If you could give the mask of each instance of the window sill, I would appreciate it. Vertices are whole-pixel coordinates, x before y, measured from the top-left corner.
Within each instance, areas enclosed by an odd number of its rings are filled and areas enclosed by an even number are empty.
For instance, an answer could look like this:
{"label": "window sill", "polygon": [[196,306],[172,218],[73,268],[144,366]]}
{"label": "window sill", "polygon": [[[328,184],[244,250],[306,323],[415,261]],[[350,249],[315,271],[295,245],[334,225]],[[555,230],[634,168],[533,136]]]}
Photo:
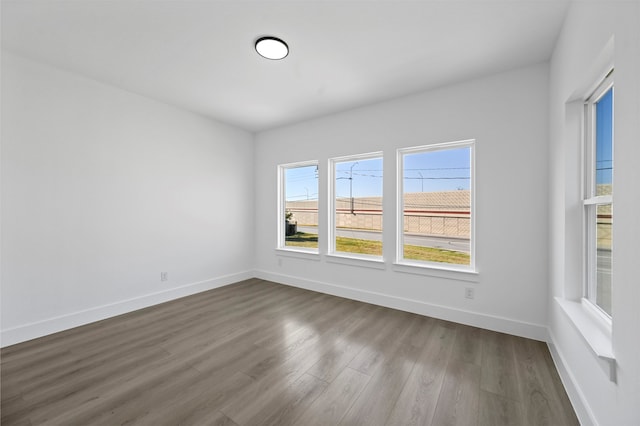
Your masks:
{"label": "window sill", "polygon": [[611,325],[606,323],[580,301],[574,301],[556,297],[556,301],[588,344],[594,354],[599,358],[609,363],[609,377],[612,382],[616,382],[616,359],[613,351]]}
{"label": "window sill", "polygon": [[429,276],[431,276],[448,279],[475,282],[479,282],[479,275],[477,271],[469,269],[465,269],[445,266],[439,266],[414,262],[403,261],[401,262],[394,263],[393,270],[398,272]]}
{"label": "window sill", "polygon": [[317,250],[301,248],[295,248],[297,249],[289,248],[276,248],[276,255],[281,256],[302,259],[318,261],[320,260],[320,256]]}
{"label": "window sill", "polygon": [[356,266],[377,269],[383,270],[386,269],[386,266],[383,259],[377,256],[342,254],[333,253],[325,255],[327,262],[332,263],[345,264],[343,265]]}

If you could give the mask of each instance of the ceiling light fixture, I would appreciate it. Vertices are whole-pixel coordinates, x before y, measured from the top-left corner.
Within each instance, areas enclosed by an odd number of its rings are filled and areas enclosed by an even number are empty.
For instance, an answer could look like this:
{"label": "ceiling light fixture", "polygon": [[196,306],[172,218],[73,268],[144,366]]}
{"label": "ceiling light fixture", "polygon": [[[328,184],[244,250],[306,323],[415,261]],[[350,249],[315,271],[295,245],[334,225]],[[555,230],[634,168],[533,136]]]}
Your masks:
{"label": "ceiling light fixture", "polygon": [[270,36],[259,38],[255,43],[255,49],[259,54],[265,58],[272,60],[279,60],[284,58],[288,55],[289,51],[288,45],[285,42],[278,38]]}

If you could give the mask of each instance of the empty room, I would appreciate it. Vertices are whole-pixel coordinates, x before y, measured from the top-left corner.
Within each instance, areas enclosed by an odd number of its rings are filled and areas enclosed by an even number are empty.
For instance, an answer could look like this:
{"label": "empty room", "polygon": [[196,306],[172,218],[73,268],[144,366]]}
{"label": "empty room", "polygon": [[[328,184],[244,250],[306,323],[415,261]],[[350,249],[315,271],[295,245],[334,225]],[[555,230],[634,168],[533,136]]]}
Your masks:
{"label": "empty room", "polygon": [[439,0],[429,1],[1,0],[0,339],[1,425],[592,425],[639,426],[640,422],[640,286],[637,267],[640,236],[640,0]]}

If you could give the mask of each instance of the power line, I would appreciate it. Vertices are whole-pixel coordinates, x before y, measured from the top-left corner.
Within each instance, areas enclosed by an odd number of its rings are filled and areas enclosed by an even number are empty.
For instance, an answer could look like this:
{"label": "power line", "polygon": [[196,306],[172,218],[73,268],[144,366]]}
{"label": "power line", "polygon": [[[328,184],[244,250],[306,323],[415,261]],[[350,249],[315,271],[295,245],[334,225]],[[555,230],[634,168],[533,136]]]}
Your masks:
{"label": "power line", "polygon": [[299,200],[292,200],[296,198],[300,198],[305,199],[302,201],[318,201],[318,198],[308,198],[316,195],[316,196],[319,194],[315,193],[313,194],[309,194],[309,196],[306,195],[308,194],[296,195],[287,196],[285,201],[301,201]]}
{"label": "power line", "polygon": [[353,175],[361,176],[366,177],[382,178],[384,176],[373,175],[358,173],[353,173]]}
{"label": "power line", "polygon": [[404,171],[424,171],[443,170],[468,170],[471,168],[469,167],[444,167],[440,168],[404,168]]}
{"label": "power line", "polygon": [[317,176],[315,175],[311,175],[309,176],[298,176],[294,177],[286,178],[286,182],[292,182],[309,181],[313,181],[317,180]]}
{"label": "power line", "polygon": [[[434,168],[404,168],[403,171],[424,171],[445,170],[469,170],[471,167],[436,167]],[[359,171],[372,172],[382,172],[384,169],[359,169]],[[339,173],[349,173],[348,171],[344,170],[335,170]]]}
{"label": "power line", "polygon": [[428,180],[468,180],[471,178],[469,177],[409,177],[405,176],[404,179],[423,180],[421,179]]}

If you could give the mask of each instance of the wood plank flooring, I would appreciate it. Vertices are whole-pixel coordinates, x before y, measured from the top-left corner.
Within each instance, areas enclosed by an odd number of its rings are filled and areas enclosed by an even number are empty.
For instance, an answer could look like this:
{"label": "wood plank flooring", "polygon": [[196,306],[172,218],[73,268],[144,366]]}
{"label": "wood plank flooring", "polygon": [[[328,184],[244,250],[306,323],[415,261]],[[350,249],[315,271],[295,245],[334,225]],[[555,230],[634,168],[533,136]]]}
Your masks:
{"label": "wood plank flooring", "polygon": [[494,425],[574,425],[579,424],[544,343],[461,325],[260,280],[254,279],[5,348],[1,352],[1,425],[163,425]]}

